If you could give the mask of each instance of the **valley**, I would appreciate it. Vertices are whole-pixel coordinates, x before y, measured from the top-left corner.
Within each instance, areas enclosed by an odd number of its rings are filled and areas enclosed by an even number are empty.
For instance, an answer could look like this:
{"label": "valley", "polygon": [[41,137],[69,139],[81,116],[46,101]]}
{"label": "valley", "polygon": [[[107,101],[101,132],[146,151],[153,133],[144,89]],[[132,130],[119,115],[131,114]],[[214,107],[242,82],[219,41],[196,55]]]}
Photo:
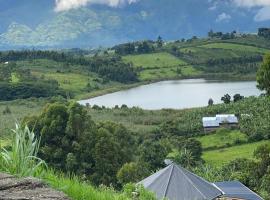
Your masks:
{"label": "valley", "polygon": [[[60,189],[75,199],[81,199],[83,194],[94,199],[105,199],[109,196],[113,196],[117,199],[128,199],[125,192],[128,183],[137,181],[164,166],[163,159],[171,159],[212,182],[227,179],[233,180],[235,177],[246,184],[250,181],[245,175],[255,178],[251,167],[264,163],[259,154],[260,148],[267,148],[269,141],[270,100],[268,96],[259,94],[267,92],[256,88],[256,73],[267,59],[269,39],[263,38],[256,35],[249,34],[244,36],[227,39],[217,38],[192,38],[187,40],[164,42],[160,36],[156,41],[142,41],[120,44],[110,48],[90,50],[69,49],[54,51],[29,50],[0,52],[0,146],[10,149],[12,144],[12,131],[17,123],[29,126],[30,130],[35,130],[41,138],[41,150],[39,154],[51,168],[44,174],[37,175],[56,189]],[[107,106],[94,103],[85,103],[83,107],[76,103],[79,100],[96,97],[117,92],[136,90],[138,86],[143,87],[151,83],[161,85],[171,81],[172,86],[181,83],[183,88],[164,89],[164,98],[173,99],[166,91],[179,92],[183,95],[175,99],[177,106],[167,106],[161,103],[157,108],[129,105],[126,97],[118,97],[124,102]],[[203,129],[202,118],[225,113],[238,115],[239,124],[237,128],[221,128],[207,134]],[[267,195],[264,187],[255,187],[250,183],[250,187],[263,195]],[[184,106],[179,105],[185,99],[190,103],[193,98],[195,103]],[[145,91],[153,97],[152,102],[157,102],[160,97]],[[98,188],[100,184],[111,185],[112,189]],[[263,171],[259,181],[264,180],[267,172]],[[77,175],[73,177],[65,176],[71,171]],[[131,173],[131,179],[126,180],[125,173]],[[244,171],[241,165],[250,167],[248,172]],[[107,167],[104,171],[100,170],[105,163]],[[144,100],[145,104],[147,95],[143,94]],[[229,100],[225,93],[230,93]],[[235,162],[241,166],[237,169]],[[161,92],[160,87],[155,93]],[[209,98],[215,101],[211,104]],[[82,182],[82,176],[87,182]],[[235,90],[234,84],[238,84]],[[108,99],[108,95],[102,98]],[[61,159],[65,155],[65,160]]]}

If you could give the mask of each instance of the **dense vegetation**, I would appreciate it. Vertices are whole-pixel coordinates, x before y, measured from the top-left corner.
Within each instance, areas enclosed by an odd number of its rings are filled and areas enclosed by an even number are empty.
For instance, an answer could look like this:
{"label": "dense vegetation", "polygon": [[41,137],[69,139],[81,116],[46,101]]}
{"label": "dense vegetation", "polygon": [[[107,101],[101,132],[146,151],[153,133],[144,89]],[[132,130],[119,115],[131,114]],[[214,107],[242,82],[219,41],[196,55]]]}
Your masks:
{"label": "dense vegetation", "polygon": [[[211,181],[232,180],[237,179],[266,197],[270,197],[269,184],[270,151],[269,142],[270,137],[269,60],[269,55],[263,61],[262,57],[268,50],[264,44],[270,41],[257,36],[249,35],[238,37],[233,34],[214,34],[207,39],[196,38],[166,43],[160,37],[155,41],[146,41],[123,44],[94,55],[87,51],[82,53],[55,51],[18,51],[0,52],[0,101],[0,116],[1,145],[8,146],[1,154],[0,169],[18,175],[37,175],[58,189],[63,190],[74,199],[90,198],[97,199],[105,199],[109,196],[113,199],[131,199],[131,194],[136,188],[128,183],[135,183],[161,168],[165,166],[164,161],[166,157]],[[238,77],[242,79],[255,78],[255,74],[262,61],[257,76],[259,88],[267,92],[266,96],[245,98],[238,93],[232,97],[226,93],[222,99],[225,104],[213,105],[213,101],[209,100],[208,107],[180,110],[165,109],[154,111],[147,111],[136,107],[130,108],[124,105],[112,109],[93,105],[84,107],[71,100],[86,95],[95,95],[138,84],[165,79],[196,77],[211,77],[224,76],[228,78]],[[209,134],[204,133],[201,117],[212,116],[219,113],[235,113],[239,119],[239,127],[235,129],[221,129]],[[17,153],[22,150],[15,145],[29,140],[33,144],[41,144],[32,152],[33,156],[27,164]],[[22,121],[22,126],[18,126],[16,130],[22,137],[11,137],[10,132],[15,120]],[[154,198],[142,189],[141,199]],[[35,169],[35,164],[45,167],[36,171],[27,171],[26,169]],[[29,157],[31,151],[20,154]],[[45,170],[42,175],[39,170]],[[65,174],[75,174],[69,177]]]}
{"label": "dense vegetation", "polygon": [[10,100],[33,97],[48,97],[60,95],[66,98],[84,98],[98,95],[145,83],[149,81],[153,81],[199,77],[217,79],[250,79],[255,80],[255,75],[265,53],[269,51],[269,39],[253,35],[238,35],[231,33],[235,36],[225,39],[218,36],[209,36],[209,38],[200,39],[196,37],[186,40],[170,42],[164,42],[161,37],[154,41],[142,41],[118,45],[110,49],[91,51],[82,50],[48,51],[32,50],[10,51],[0,52],[0,75],[1,93],[6,94],[1,96],[1,100]]}

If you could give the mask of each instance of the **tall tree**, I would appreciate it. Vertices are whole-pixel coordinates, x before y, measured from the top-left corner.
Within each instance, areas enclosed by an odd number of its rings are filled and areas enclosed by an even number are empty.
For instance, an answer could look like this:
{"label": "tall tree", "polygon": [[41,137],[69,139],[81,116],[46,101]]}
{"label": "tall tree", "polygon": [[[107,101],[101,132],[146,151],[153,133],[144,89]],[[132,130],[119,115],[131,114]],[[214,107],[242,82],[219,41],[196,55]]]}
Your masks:
{"label": "tall tree", "polygon": [[261,90],[265,90],[268,96],[269,94],[270,96],[270,54],[267,54],[264,58],[264,60],[257,73],[257,83],[258,83],[257,87]]}
{"label": "tall tree", "polygon": [[157,40],[157,44],[158,48],[161,48],[163,45],[163,40],[161,36],[158,36]]}

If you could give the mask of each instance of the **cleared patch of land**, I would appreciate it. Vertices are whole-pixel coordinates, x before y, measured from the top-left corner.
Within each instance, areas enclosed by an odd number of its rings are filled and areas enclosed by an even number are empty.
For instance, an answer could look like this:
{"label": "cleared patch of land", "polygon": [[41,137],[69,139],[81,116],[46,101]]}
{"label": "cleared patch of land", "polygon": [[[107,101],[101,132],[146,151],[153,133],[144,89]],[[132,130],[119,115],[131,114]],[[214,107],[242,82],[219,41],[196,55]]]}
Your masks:
{"label": "cleared patch of land", "polygon": [[164,52],[162,53],[156,53],[137,55],[132,55],[124,56],[123,59],[126,62],[130,62],[131,64],[132,62],[135,67],[140,68],[139,75],[139,79],[143,81],[159,80],[170,79],[179,79],[184,77],[182,76],[191,76],[198,75],[200,72],[184,61],[168,53]]}
{"label": "cleared patch of land", "polygon": [[168,53],[164,53],[156,53],[137,55],[132,55],[124,56],[123,58],[125,62],[131,62],[137,67],[148,68],[146,69],[153,68],[169,68],[177,66],[186,65],[187,65],[187,63],[183,61]]}
{"label": "cleared patch of land", "polygon": [[268,50],[263,48],[260,48],[252,46],[244,45],[229,43],[210,43],[212,44],[208,44],[201,46],[201,47],[213,49],[222,49],[238,51],[253,52],[261,53],[265,53],[270,50]]}
{"label": "cleared patch of land", "polygon": [[198,140],[202,143],[202,147],[205,149],[212,148],[219,148],[232,145],[236,145],[240,143],[244,143],[247,142],[247,135],[237,130],[233,131],[229,131],[225,129],[221,129],[216,132],[218,133],[216,133],[196,138]]}
{"label": "cleared patch of land", "polygon": [[238,158],[245,158],[252,159],[254,151],[261,145],[270,143],[270,141],[262,141],[260,142],[252,143],[225,148],[217,150],[207,151],[204,152],[202,157],[206,162],[207,163],[216,166],[221,166],[224,164],[229,163],[229,162]]}

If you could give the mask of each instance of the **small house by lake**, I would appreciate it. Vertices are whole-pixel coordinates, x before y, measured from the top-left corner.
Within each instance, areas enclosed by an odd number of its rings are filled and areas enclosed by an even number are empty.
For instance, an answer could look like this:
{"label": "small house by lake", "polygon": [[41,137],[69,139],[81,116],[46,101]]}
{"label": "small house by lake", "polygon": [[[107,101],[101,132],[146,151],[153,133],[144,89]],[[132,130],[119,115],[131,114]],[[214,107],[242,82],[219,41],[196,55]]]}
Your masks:
{"label": "small house by lake", "polygon": [[216,130],[217,129],[222,127],[227,128],[233,128],[238,127],[239,120],[238,119],[234,114],[219,114],[214,117],[203,117],[202,121],[203,123],[203,127],[205,132],[211,132]]}

